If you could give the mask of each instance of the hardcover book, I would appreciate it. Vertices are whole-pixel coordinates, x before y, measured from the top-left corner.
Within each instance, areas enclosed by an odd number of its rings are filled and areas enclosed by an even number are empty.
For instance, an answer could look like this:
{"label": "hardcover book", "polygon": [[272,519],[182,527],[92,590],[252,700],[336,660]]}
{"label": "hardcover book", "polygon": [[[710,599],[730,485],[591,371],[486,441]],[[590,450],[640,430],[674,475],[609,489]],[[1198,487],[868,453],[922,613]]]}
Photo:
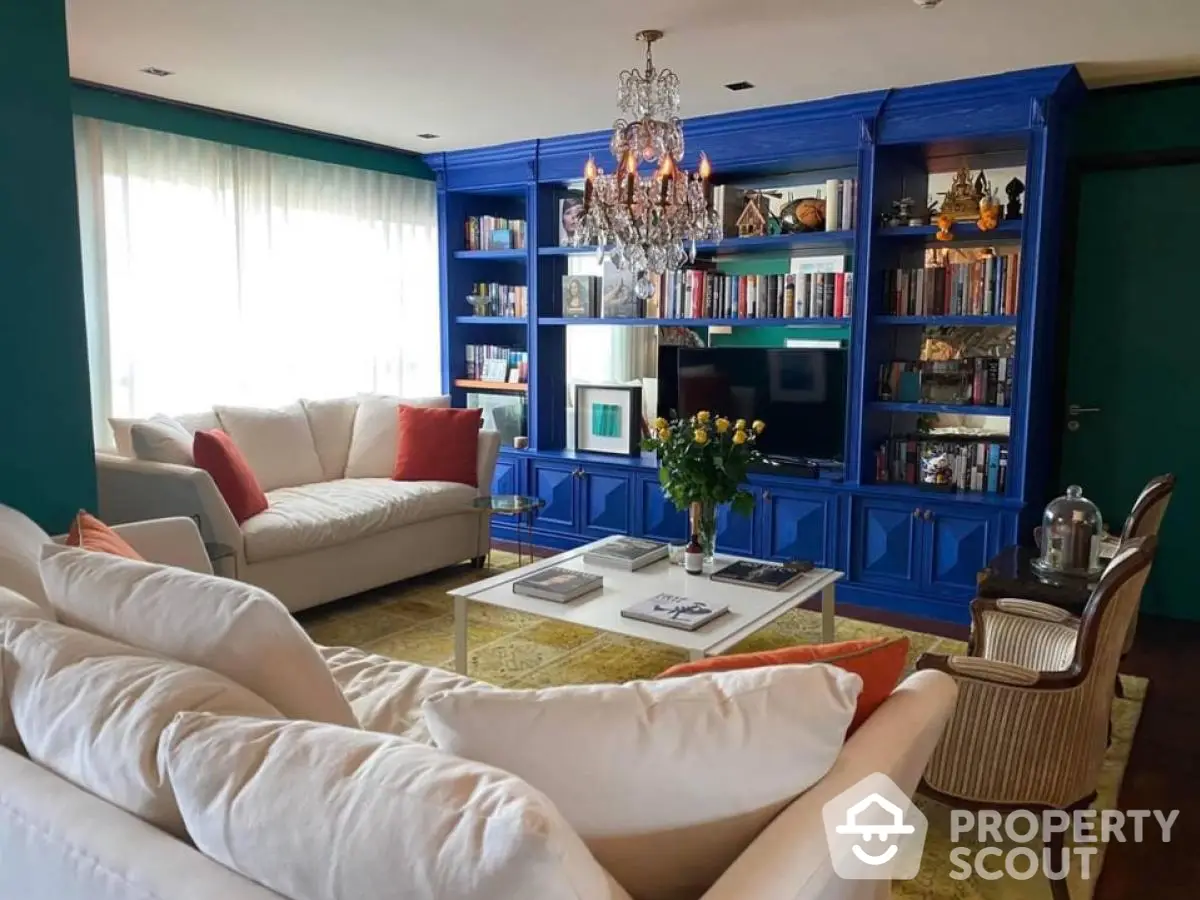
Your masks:
{"label": "hardcover book", "polygon": [[806,568],[802,566],[788,566],[749,561],[737,561],[710,575],[711,580],[721,582],[776,591],[781,590],[804,576],[807,571],[811,571],[811,564]]}
{"label": "hardcover book", "polygon": [[617,537],[595,548],[584,555],[584,562],[591,564],[607,565],[631,571],[635,571],[651,563],[665,558],[668,554],[668,545],[659,542],[629,537]]}
{"label": "hardcover book", "polygon": [[713,606],[701,601],[664,593],[660,593],[649,599],[638,603],[621,611],[621,616],[687,631],[695,631],[728,612],[728,605]]}
{"label": "hardcover book", "polygon": [[559,567],[552,567],[532,574],[513,583],[513,592],[520,595],[562,603],[571,601],[601,588],[604,582],[601,576]]}
{"label": "hardcover book", "polygon": [[593,276],[567,275],[562,278],[563,295],[563,317],[591,318],[596,316],[596,300],[598,293],[598,279]]}
{"label": "hardcover book", "polygon": [[638,298],[634,292],[635,273],[626,269],[619,269],[607,260],[604,265],[601,317],[608,318],[638,318],[640,314]]}

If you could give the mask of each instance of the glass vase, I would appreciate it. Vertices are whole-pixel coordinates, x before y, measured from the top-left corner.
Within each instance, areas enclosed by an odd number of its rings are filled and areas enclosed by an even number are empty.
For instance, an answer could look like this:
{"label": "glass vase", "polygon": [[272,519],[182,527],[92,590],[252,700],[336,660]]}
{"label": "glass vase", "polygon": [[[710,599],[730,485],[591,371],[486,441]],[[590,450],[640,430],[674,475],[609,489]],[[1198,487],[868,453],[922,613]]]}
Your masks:
{"label": "glass vase", "polygon": [[690,533],[696,535],[703,552],[703,560],[706,570],[712,571],[715,560],[716,522],[716,502],[709,500],[704,500],[691,503],[689,521]]}

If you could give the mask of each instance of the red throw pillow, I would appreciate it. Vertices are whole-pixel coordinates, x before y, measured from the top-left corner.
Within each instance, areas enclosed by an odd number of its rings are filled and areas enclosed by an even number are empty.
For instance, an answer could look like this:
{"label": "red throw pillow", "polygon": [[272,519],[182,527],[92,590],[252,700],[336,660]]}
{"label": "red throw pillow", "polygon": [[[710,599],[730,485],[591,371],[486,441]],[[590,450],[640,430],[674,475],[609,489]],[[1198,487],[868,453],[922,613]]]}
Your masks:
{"label": "red throw pillow", "polygon": [[400,405],[398,409],[399,437],[393,479],[399,481],[445,481],[477,486],[478,439],[482,423],[482,410],[420,407]]}
{"label": "red throw pillow", "polygon": [[907,637],[892,638],[880,637],[819,645],[805,645],[774,650],[714,657],[677,665],[665,671],[660,677],[671,677],[773,665],[827,663],[862,676],[863,686],[848,734],[853,733],[891,694],[904,670],[910,645]]}
{"label": "red throw pillow", "polygon": [[66,541],[67,546],[98,552],[102,552],[133,560],[144,561],[143,557],[115,531],[100,520],[85,511],[81,510],[72,522]]}
{"label": "red throw pillow", "polygon": [[194,436],[193,451],[196,466],[205,470],[210,474],[238,524],[268,509],[268,500],[244,456],[230,437],[222,430],[214,429],[206,431],[197,431]]}

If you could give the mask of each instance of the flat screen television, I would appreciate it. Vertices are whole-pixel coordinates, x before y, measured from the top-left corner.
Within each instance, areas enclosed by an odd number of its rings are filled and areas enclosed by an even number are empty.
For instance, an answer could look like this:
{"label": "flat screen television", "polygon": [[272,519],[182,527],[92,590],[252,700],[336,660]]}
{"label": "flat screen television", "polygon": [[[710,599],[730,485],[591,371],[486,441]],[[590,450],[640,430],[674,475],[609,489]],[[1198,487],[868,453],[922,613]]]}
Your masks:
{"label": "flat screen television", "polygon": [[703,348],[661,347],[659,354],[659,415],[670,417],[672,410],[685,417],[701,410],[716,411],[732,419],[763,419],[769,425],[757,444],[762,453],[781,461],[844,461],[847,378],[847,354],[844,348]]}

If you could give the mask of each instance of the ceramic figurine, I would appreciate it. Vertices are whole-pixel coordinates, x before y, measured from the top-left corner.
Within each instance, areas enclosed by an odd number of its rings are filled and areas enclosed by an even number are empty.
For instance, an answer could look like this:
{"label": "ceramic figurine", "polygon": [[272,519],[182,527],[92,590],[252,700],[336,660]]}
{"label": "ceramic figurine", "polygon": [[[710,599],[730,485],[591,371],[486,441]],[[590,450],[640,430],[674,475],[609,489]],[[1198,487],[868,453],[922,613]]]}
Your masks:
{"label": "ceramic figurine", "polygon": [[1022,218],[1022,211],[1021,196],[1026,190],[1024,183],[1018,178],[1014,178],[1005,186],[1005,191],[1008,197],[1008,202],[1006,206],[1005,217],[1006,220],[1018,220]]}

